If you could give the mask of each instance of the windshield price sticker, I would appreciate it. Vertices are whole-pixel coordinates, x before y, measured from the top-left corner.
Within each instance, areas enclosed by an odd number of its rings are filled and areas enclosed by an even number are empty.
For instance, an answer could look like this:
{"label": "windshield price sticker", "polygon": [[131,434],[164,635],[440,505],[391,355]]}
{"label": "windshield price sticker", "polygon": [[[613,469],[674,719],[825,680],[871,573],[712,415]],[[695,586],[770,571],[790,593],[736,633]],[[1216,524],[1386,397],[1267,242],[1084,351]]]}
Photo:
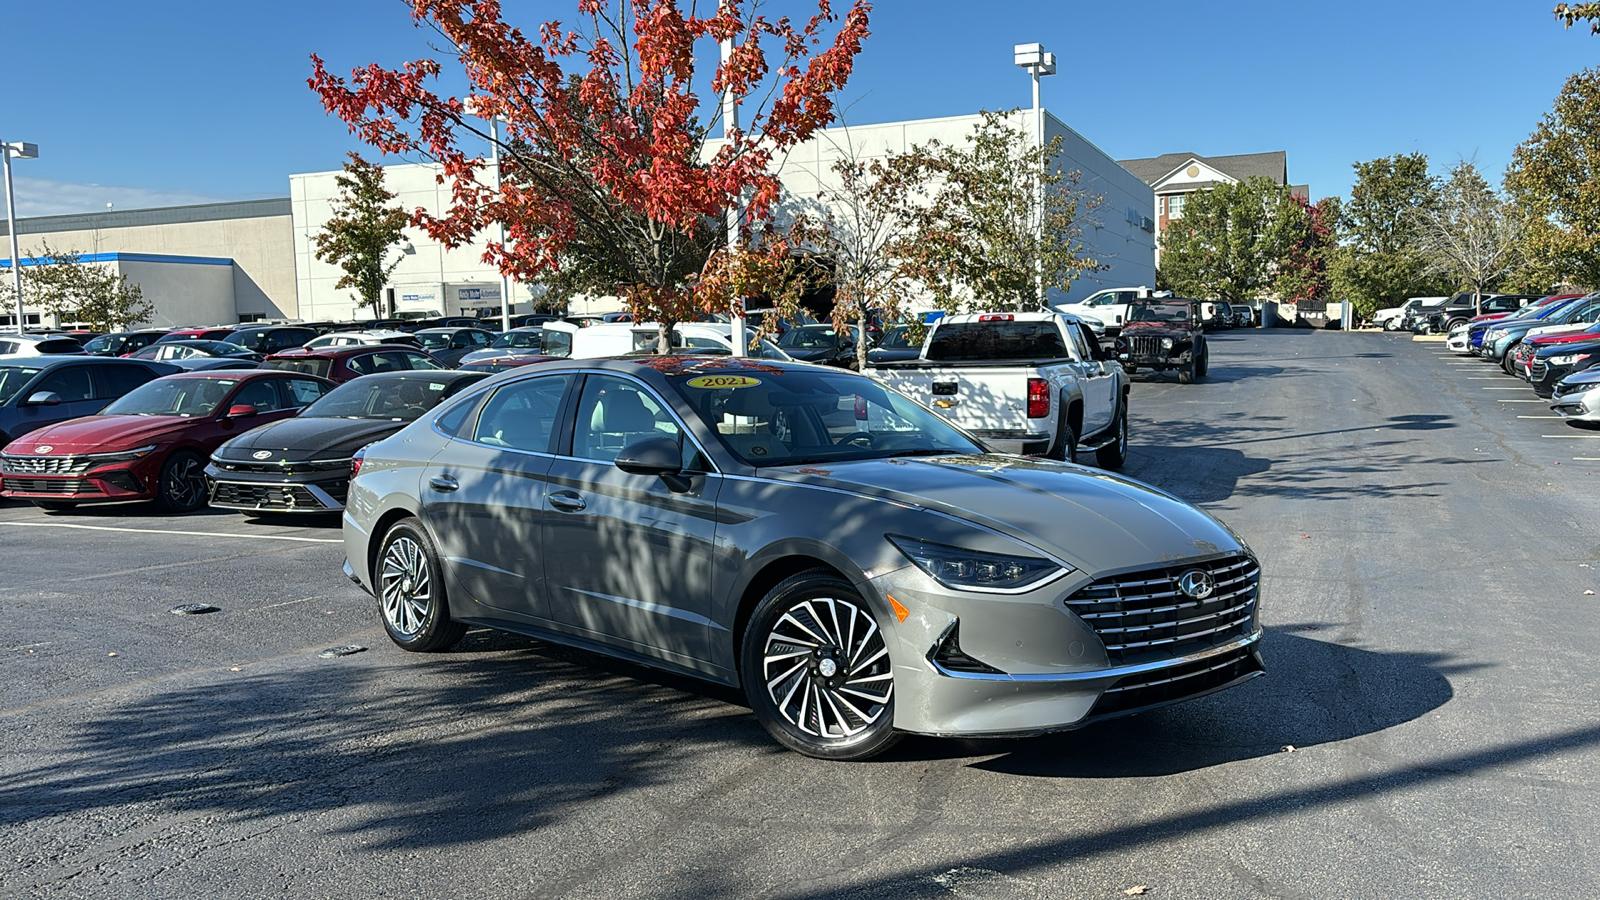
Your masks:
{"label": "windshield price sticker", "polygon": [[690,379],[687,383],[690,387],[702,389],[734,389],[752,387],[762,384],[761,380],[753,377],[740,375],[717,375],[713,376],[701,376]]}

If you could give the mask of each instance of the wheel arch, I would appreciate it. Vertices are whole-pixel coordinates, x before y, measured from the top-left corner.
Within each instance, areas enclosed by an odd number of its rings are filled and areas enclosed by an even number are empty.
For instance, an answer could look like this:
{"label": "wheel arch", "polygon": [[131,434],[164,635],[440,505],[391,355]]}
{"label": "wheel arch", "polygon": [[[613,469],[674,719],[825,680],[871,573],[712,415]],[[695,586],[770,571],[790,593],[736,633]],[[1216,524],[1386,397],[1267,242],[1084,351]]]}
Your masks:
{"label": "wheel arch", "polygon": [[809,542],[797,542],[769,549],[751,560],[741,584],[734,589],[737,598],[732,619],[732,669],[738,681],[738,666],[746,628],[753,613],[763,597],[782,581],[806,571],[818,570],[835,575],[851,583],[867,603],[875,607],[879,606],[868,586],[866,576],[851,562],[830,547]]}
{"label": "wheel arch", "polygon": [[[369,584],[375,584],[375,568],[377,556],[381,550],[384,536],[398,522],[408,518],[416,518],[436,547],[440,544],[432,528],[423,518],[418,511],[402,504],[396,504],[382,513],[374,522],[366,548],[365,570]],[[448,590],[448,572],[446,572],[447,586]]]}

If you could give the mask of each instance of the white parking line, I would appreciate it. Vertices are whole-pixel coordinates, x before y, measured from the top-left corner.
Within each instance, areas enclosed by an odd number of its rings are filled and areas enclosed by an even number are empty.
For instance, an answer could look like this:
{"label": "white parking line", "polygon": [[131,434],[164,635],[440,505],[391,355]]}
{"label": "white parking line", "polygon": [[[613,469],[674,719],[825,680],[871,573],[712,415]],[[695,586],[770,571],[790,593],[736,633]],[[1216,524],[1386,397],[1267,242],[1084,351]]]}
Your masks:
{"label": "white parking line", "polygon": [[1496,401],[1502,403],[1535,403],[1548,404],[1550,401],[1539,399],[1507,399],[1509,400]]}
{"label": "white parking line", "polygon": [[255,540],[273,540],[299,542],[335,544],[344,542],[342,538],[326,539],[278,535],[213,533],[193,531],[180,531],[157,529],[143,529],[49,522],[0,522],[0,526],[31,527],[48,527],[113,532],[244,539]]}
{"label": "white parking line", "polygon": [[1542,437],[1549,439],[1600,439],[1600,434],[1587,435],[1583,434],[1565,434],[1561,435],[1542,435]]}
{"label": "white parking line", "polygon": [[1557,415],[1518,415],[1517,418],[1522,419],[1559,419],[1564,417]]}
{"label": "white parking line", "polygon": [[1507,390],[1522,391],[1526,391],[1529,389],[1525,386],[1520,387],[1482,387],[1481,389],[1490,391],[1499,390],[1503,391]]}
{"label": "white parking line", "polygon": [[1504,380],[1505,376],[1468,376],[1465,380]]}

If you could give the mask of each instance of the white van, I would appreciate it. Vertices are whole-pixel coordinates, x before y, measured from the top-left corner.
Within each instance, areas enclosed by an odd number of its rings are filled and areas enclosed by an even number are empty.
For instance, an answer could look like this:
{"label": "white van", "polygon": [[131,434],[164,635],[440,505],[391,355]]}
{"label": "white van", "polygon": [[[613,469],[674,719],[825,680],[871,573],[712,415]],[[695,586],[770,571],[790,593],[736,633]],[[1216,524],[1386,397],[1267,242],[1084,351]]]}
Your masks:
{"label": "white van", "polygon": [[[641,351],[654,352],[660,337],[656,323],[610,323],[581,327],[565,322],[545,323],[542,353],[546,355],[579,359],[619,356]],[[675,350],[686,347],[706,349],[714,353],[718,351],[732,352],[732,326],[727,323],[678,323],[673,333],[672,345]],[[770,342],[762,339],[760,351],[746,354],[771,359],[789,359],[788,355]]]}

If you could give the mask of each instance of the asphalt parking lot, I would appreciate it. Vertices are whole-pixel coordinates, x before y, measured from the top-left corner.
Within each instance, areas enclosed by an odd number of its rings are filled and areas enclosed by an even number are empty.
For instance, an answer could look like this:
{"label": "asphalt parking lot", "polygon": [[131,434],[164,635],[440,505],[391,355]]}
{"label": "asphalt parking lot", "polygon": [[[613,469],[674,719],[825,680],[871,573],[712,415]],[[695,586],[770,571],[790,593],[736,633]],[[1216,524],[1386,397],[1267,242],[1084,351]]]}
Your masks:
{"label": "asphalt parking lot", "polygon": [[[872,763],[823,763],[780,750],[729,692],[521,638],[474,631],[452,654],[409,656],[388,644],[370,600],[341,576],[337,523],[256,523],[225,512],[170,518],[137,508],[88,508],[59,516],[1,500],[0,895],[57,897],[418,896],[423,897],[924,898],[1171,897],[1591,897],[1600,878],[1600,671],[1595,650],[1600,599],[1600,432],[1570,428],[1499,368],[1399,334],[1248,330],[1213,335],[1210,378],[1185,387],[1170,374],[1135,376],[1130,474],[1207,508],[1242,533],[1262,559],[1267,677],[1188,704],[1051,737],[978,743],[911,738]],[[170,611],[197,602],[219,608],[197,616]]]}

